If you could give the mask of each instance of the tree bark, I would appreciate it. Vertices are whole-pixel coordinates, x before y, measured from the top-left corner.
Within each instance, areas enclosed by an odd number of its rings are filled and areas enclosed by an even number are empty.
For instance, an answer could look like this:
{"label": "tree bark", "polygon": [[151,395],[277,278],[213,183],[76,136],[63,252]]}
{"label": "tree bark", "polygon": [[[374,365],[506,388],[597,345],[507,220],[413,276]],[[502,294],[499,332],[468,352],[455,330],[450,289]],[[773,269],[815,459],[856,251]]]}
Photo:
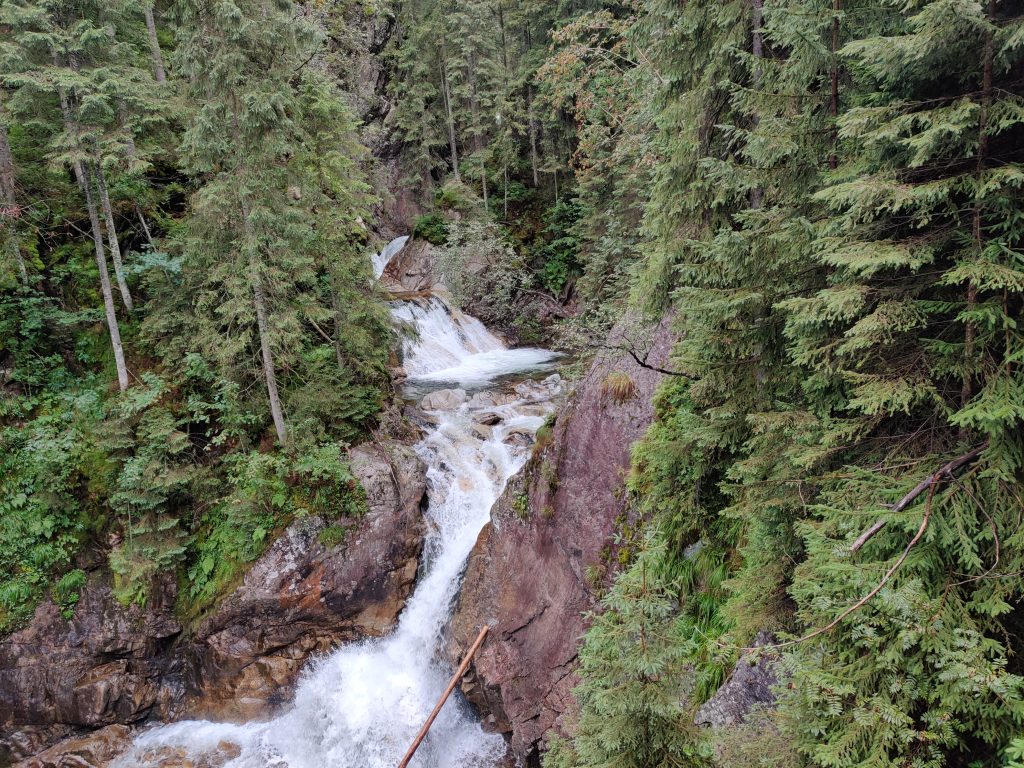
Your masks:
{"label": "tree bark", "polygon": [[533,185],[535,189],[539,187],[539,165],[537,145],[538,135],[537,124],[534,115],[532,93],[532,88],[527,85],[527,112],[529,131]]}
{"label": "tree bark", "polygon": [[155,80],[159,83],[164,83],[166,80],[166,73],[157,34],[153,8],[151,4],[145,3],[145,18],[147,29],[148,38],[151,54]]}
{"label": "tree bark", "polygon": [[95,179],[106,224],[107,239],[115,272],[117,284],[124,303],[129,312],[134,312],[133,301],[127,284],[123,266],[122,254],[113,215],[112,207],[102,168],[97,164],[95,170]]}
{"label": "tree bark", "polygon": [[154,246],[154,243],[152,235],[141,208],[136,203],[135,207],[135,211],[142,228],[147,241],[150,246]]}
{"label": "tree bark", "polygon": [[461,182],[458,157],[453,109],[451,101],[451,96],[445,62],[442,60],[440,64],[440,68],[442,83],[442,93],[446,115],[454,176],[457,182]]}
{"label": "tree bark", "polygon": [[256,265],[254,261],[250,265],[250,278],[252,285],[254,304],[257,317],[257,324],[260,340],[262,359],[272,416],[279,441],[282,445],[287,445],[287,431],[277,385],[275,368],[269,336],[269,322],[265,296],[261,278]]}
{"label": "tree bark", "polygon": [[[269,316],[263,283],[256,260],[250,256],[248,268],[257,320],[257,326],[261,350],[261,357],[272,417],[279,442],[283,445],[287,445],[287,430],[276,379],[276,371],[270,339]],[[243,197],[240,203],[244,230],[248,238],[254,238],[248,205]]]}
{"label": "tree bark", "polygon": [[22,282],[27,285],[29,281],[26,263],[20,250],[16,221],[18,216],[13,158],[8,139],[7,126],[3,113],[3,106],[0,102],[0,203],[8,210],[0,216],[5,223],[8,231],[7,245],[11,258],[17,266]]}
{"label": "tree bark", "polygon": [[120,333],[104,249],[102,229],[92,188],[89,169],[80,164],[84,183],[84,191],[92,232],[96,260],[99,273],[108,329],[114,354],[120,391],[124,392],[128,388],[129,382]]}
{"label": "tree bark", "polygon": [[[763,14],[763,0],[752,0],[751,26],[752,30],[752,53],[755,59],[759,61],[763,58],[763,32],[762,28]],[[763,205],[763,189],[758,186],[751,189],[749,195],[750,208],[757,209]],[[754,68],[752,78],[754,90],[759,86],[762,74],[759,62]],[[759,123],[759,118],[755,113],[752,117],[752,129],[756,129]]]}

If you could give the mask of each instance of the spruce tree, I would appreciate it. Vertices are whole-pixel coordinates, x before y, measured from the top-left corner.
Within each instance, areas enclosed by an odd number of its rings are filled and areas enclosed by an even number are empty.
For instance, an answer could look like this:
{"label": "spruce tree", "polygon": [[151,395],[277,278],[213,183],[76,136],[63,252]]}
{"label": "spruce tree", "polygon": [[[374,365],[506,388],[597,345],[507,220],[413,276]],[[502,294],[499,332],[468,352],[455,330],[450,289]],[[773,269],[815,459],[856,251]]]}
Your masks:
{"label": "spruce tree", "polygon": [[309,62],[319,43],[319,30],[293,13],[294,5],[286,0],[247,0],[225,3],[186,0],[175,5],[179,41],[175,56],[176,69],[186,81],[196,110],[183,137],[181,152],[189,170],[203,181],[195,195],[183,239],[185,290],[194,297],[201,346],[220,360],[228,379],[246,381],[254,375],[249,363],[256,351],[277,438],[282,445],[289,442],[281,374],[301,366],[313,333],[325,335],[336,356],[339,341],[324,332],[336,315],[332,286],[322,286],[323,275],[330,275],[328,246],[340,236],[350,241],[358,236],[358,220],[368,198],[354,154],[351,117]]}

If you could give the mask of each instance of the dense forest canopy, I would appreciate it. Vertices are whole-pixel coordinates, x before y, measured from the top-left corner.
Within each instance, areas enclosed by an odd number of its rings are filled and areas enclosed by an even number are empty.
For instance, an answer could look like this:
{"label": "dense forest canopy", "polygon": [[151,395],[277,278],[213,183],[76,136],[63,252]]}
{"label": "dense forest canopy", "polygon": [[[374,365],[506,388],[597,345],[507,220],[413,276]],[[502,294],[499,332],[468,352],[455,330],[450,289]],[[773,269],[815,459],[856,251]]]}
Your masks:
{"label": "dense forest canopy", "polygon": [[[73,612],[88,552],[102,552],[124,601],[144,602],[154,573],[178,573],[182,616],[200,616],[293,517],[317,513],[359,515],[364,504],[343,449],[400,417],[390,370],[397,337],[367,257],[380,243],[373,220],[388,194],[373,184],[383,158],[399,162],[403,190],[421,203],[414,235],[432,242],[457,298],[523,341],[547,340],[585,356],[625,311],[671,318],[679,337],[650,431],[635,447],[627,501],[642,533],[604,594],[580,653],[579,714],[545,758],[555,768],[670,766],[1010,766],[1024,763],[1024,329],[1024,4],[1010,0],[418,0],[398,4],[353,0],[0,0],[0,386],[0,633],[18,628],[45,594]],[[719,738],[693,726],[694,715],[756,638],[782,659],[778,705],[740,735]],[[397,28],[384,48],[387,109],[361,103],[349,60],[365,42],[352,30],[375,13]],[[537,294],[567,310],[540,324],[521,310]],[[486,251],[495,268],[467,279],[466,259]]]}

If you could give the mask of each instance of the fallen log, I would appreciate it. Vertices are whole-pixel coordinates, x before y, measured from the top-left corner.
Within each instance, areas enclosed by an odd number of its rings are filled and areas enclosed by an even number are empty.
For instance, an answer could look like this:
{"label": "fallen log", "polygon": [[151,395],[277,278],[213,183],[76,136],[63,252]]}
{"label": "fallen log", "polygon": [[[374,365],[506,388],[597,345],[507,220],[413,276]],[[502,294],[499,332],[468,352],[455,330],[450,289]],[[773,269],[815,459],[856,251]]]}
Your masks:
{"label": "fallen log", "polygon": [[420,745],[425,738],[434,721],[461,678],[465,673],[473,657],[483,642],[489,630],[489,626],[485,624],[481,629],[478,636],[449,682],[444,692],[397,768],[406,768]]}

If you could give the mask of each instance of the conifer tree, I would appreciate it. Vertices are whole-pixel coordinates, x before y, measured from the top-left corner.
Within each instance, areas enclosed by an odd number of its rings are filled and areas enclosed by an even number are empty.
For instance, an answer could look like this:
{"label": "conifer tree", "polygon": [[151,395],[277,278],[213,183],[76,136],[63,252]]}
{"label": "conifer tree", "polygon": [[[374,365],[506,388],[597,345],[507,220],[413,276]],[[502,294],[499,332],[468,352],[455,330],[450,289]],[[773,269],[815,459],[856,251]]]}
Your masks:
{"label": "conifer tree", "polygon": [[[253,375],[248,366],[255,345],[277,438],[282,445],[289,442],[281,373],[298,365],[312,329],[322,330],[336,315],[332,298],[319,284],[333,232],[355,237],[358,217],[366,202],[366,187],[346,150],[354,153],[351,118],[321,78],[307,63],[319,42],[316,28],[294,15],[289,0],[247,0],[225,3],[185,0],[175,6],[180,36],[175,61],[198,108],[183,137],[182,154],[190,170],[204,181],[195,196],[183,243],[187,291],[193,291],[204,346],[221,361],[229,378],[246,380]],[[336,339],[326,339],[336,349]]]}

